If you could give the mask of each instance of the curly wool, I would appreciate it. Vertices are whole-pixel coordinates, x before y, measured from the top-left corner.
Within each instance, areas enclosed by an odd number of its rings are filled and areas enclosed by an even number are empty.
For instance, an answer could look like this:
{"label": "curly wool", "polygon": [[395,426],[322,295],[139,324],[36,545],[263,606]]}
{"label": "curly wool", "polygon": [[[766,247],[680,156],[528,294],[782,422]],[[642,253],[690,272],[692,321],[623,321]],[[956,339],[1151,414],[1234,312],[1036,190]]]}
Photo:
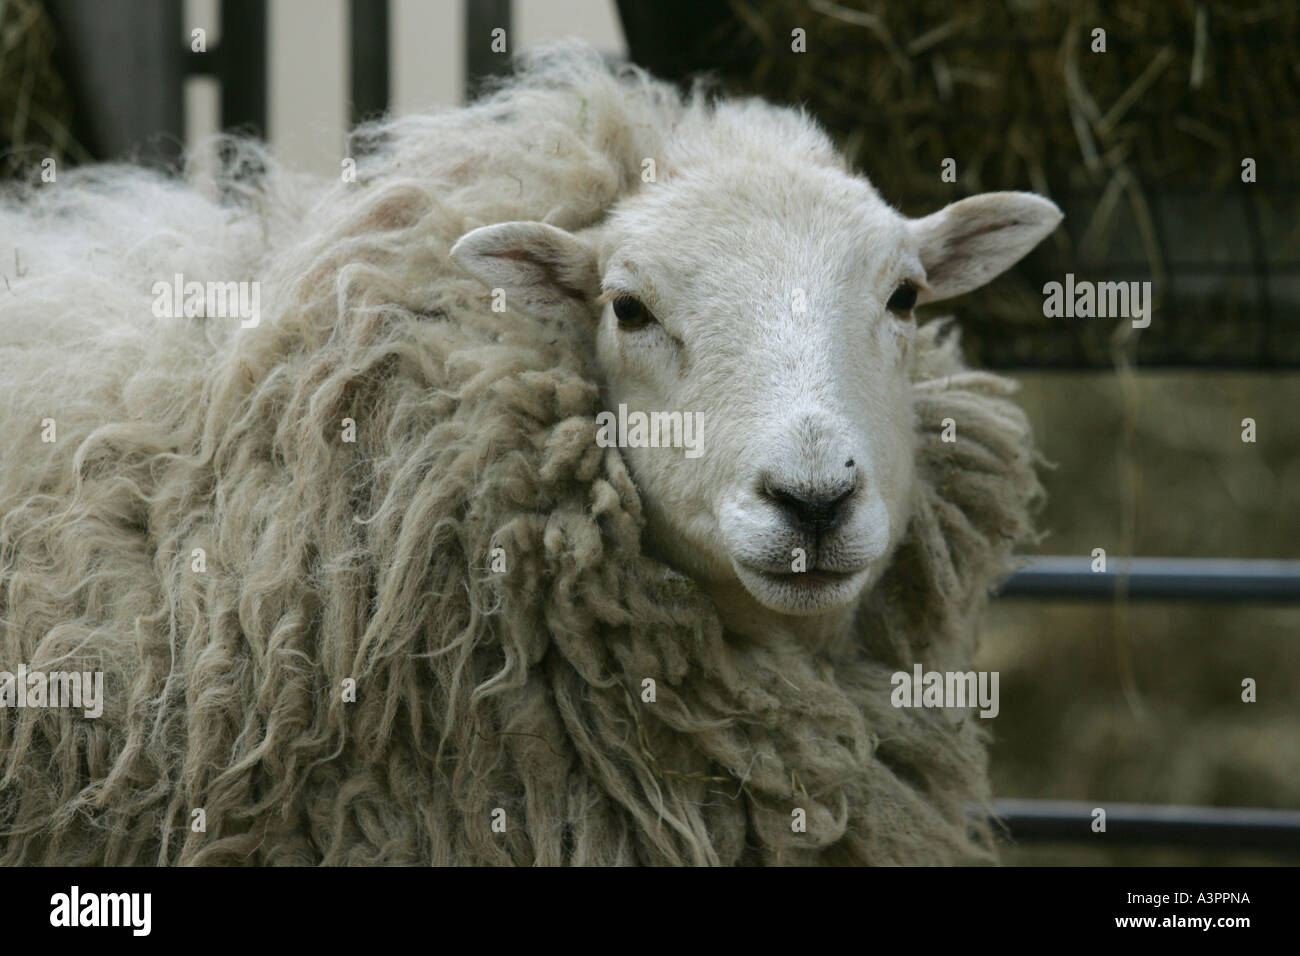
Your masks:
{"label": "curly wool", "polygon": [[[449,261],[450,244],[480,223],[538,218],[572,230],[594,222],[638,184],[642,156],[670,156],[674,131],[707,121],[709,106],[631,71],[612,73],[592,54],[561,49],[541,56],[512,84],[469,110],[388,120],[367,129],[355,184],[292,177],[250,143],[227,143],[191,163],[185,182],[104,166],[5,197],[0,220],[0,262],[21,261],[0,314],[0,669],[103,671],[107,702],[99,720],[63,709],[0,709],[0,862],[79,864],[527,864],[944,863],[992,859],[991,835],[966,810],[989,799],[980,721],[890,705],[890,675],[921,661],[927,669],[966,669],[973,651],[972,619],[1015,542],[1031,533],[1029,509],[1039,492],[1029,429],[1005,379],[962,369],[956,339],[921,329],[915,386],[919,461],[910,529],[880,584],[863,599],[853,631],[822,647],[737,638],[695,584],[642,551],[642,502],[618,451],[595,444],[601,390],[588,329],[492,311],[489,294]],[[264,321],[252,329],[227,319],[153,318],[151,284],[179,271],[188,278],[261,280]],[[963,423],[959,443],[940,440],[943,417]],[[39,440],[45,419],[58,426],[54,443]],[[790,826],[795,809],[807,811],[806,833]]]}

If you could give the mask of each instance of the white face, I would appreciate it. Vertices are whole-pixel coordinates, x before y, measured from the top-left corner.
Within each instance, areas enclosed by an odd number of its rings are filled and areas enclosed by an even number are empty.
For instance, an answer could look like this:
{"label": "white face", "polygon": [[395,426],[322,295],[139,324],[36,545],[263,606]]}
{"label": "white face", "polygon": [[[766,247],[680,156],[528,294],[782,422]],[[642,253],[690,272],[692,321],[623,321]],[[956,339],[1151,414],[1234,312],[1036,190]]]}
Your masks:
{"label": "white face", "polygon": [[715,583],[737,581],[765,609],[804,615],[851,603],[878,572],[907,524],[914,455],[908,348],[915,327],[910,308],[925,277],[907,222],[878,200],[866,184],[827,169],[804,171],[773,170],[771,182],[734,181],[730,186],[686,176],[642,193],[619,206],[600,233],[598,268],[605,297],[596,344],[610,409],[693,413],[702,427],[699,458],[672,447],[628,447],[623,451],[645,500],[650,546],[697,579]]}
{"label": "white face", "polygon": [[913,301],[939,300],[978,287],[1019,259],[1061,220],[1054,204],[1027,193],[994,193],[968,198],[920,220],[905,219],[882,202],[866,182],[828,165],[768,157],[763,163],[719,163],[676,174],[621,201],[601,225],[575,235],[539,223],[508,223],[476,229],[458,241],[451,254],[489,287],[505,288],[508,301],[521,311],[599,323],[595,342],[610,412],[695,415],[697,448],[623,446],[646,509],[648,546],[716,594],[740,594],[754,609],[800,616],[827,614],[851,606],[878,576],[906,529],[912,497],[916,426],[910,382]]}

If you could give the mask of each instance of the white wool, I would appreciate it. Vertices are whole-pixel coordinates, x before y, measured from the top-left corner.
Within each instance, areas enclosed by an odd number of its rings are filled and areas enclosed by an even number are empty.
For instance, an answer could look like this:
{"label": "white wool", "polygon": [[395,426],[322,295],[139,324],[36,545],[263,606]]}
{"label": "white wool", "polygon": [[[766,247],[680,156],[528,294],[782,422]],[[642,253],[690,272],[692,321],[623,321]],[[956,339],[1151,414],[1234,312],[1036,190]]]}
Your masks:
{"label": "white wool", "polygon": [[[74,170],[0,198],[0,540],[0,662],[105,670],[104,717],[82,722],[63,712],[0,714],[0,862],[909,862],[982,858],[988,832],[967,826],[963,804],[988,797],[979,728],[888,704],[892,669],[969,664],[971,616],[1028,522],[1027,506],[1037,492],[1029,432],[1004,380],[962,369],[955,344],[884,309],[898,281],[929,269],[948,293],[988,279],[1055,223],[1050,203],[1012,193],[979,197],[912,224],[885,207],[808,118],[750,100],[713,107],[631,71],[610,71],[593,52],[564,47],[539,53],[501,94],[462,111],[384,119],[355,135],[356,180],[291,175],[262,147],[219,138],[188,162],[182,182],[124,166]],[[754,492],[743,450],[720,446],[701,471],[656,471],[644,456],[595,444],[596,409],[653,372],[659,400],[677,401],[669,354],[613,335],[611,308],[593,295],[621,266],[628,224],[685,223],[649,262],[719,284],[715,304],[761,289],[784,301],[782,239],[797,264],[848,238],[866,209],[871,271],[828,265],[817,289],[860,298],[878,394],[865,396],[853,432],[885,431],[891,468],[864,519],[872,585],[822,618],[772,619],[739,585],[671,574],[670,546],[680,505],[707,512],[714,491]],[[748,336],[750,352],[704,351],[681,378],[725,413],[728,390],[789,360],[794,378],[854,389],[828,338],[772,321]],[[261,319],[155,316],[155,284],[259,282]],[[649,157],[672,187],[714,183],[715,217],[665,205],[641,175]],[[470,273],[488,275],[503,262],[519,264],[505,313]],[[778,516],[746,498],[742,546],[753,549]],[[805,459],[846,468],[840,448],[814,435]],[[947,413],[961,419],[961,443],[950,448],[935,433]],[[486,824],[498,806],[514,821],[501,839]],[[642,679],[659,681],[655,706],[637,704]],[[184,826],[196,806],[210,812],[205,835]],[[573,294],[593,299],[552,315],[544,308]],[[483,570],[500,544],[511,573]],[[807,811],[807,834],[790,830],[792,808]],[[808,213],[806,196],[846,194]],[[193,547],[207,549],[207,570],[191,570]],[[744,175],[773,176],[744,196]],[[338,697],[345,679],[357,683],[355,702]],[[713,482],[693,495],[690,474]]]}

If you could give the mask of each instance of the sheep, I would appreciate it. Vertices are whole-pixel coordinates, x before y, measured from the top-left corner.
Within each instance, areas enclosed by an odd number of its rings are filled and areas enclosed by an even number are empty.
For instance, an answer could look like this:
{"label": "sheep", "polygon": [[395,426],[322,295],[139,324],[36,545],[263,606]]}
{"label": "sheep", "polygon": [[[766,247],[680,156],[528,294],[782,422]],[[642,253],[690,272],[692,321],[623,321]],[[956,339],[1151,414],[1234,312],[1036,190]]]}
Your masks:
{"label": "sheep", "polygon": [[[689,94],[566,44],[536,53],[494,94],[463,110],[379,120],[353,138],[355,173],[330,183],[285,171],[261,145],[226,139],[192,157],[180,180],[130,167],[90,167],[5,195],[0,216],[0,263],[17,262],[0,306],[0,671],[102,673],[103,711],[96,719],[65,707],[0,707],[0,861],[6,864],[870,864],[992,862],[996,852],[989,825],[985,733],[958,713],[891,706],[891,673],[912,668],[966,669],[975,646],[973,619],[1016,544],[1031,536],[1039,488],[1031,431],[1007,379],[966,368],[945,322],[916,326],[912,304],[954,297],[995,277],[1050,232],[1061,216],[1048,200],[1019,192],[971,196],[919,220],[904,219],[849,169],[810,117],[760,102]],[[697,414],[699,450],[618,440],[607,416]],[[208,314],[207,282],[257,282],[260,316]]]}

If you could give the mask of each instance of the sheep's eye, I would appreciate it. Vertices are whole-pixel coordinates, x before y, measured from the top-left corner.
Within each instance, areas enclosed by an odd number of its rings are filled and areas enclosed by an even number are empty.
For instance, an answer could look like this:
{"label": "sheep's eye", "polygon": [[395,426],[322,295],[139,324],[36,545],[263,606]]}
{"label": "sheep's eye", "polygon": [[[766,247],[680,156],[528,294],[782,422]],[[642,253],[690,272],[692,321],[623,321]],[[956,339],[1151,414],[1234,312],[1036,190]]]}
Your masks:
{"label": "sheep's eye", "polygon": [[910,282],[904,282],[894,291],[887,303],[887,308],[891,311],[898,313],[906,313],[911,311],[916,304],[917,290]]}
{"label": "sheep's eye", "polygon": [[613,309],[621,329],[628,330],[634,330],[642,328],[655,321],[654,317],[641,301],[630,295],[623,294],[616,297],[613,301]]}

